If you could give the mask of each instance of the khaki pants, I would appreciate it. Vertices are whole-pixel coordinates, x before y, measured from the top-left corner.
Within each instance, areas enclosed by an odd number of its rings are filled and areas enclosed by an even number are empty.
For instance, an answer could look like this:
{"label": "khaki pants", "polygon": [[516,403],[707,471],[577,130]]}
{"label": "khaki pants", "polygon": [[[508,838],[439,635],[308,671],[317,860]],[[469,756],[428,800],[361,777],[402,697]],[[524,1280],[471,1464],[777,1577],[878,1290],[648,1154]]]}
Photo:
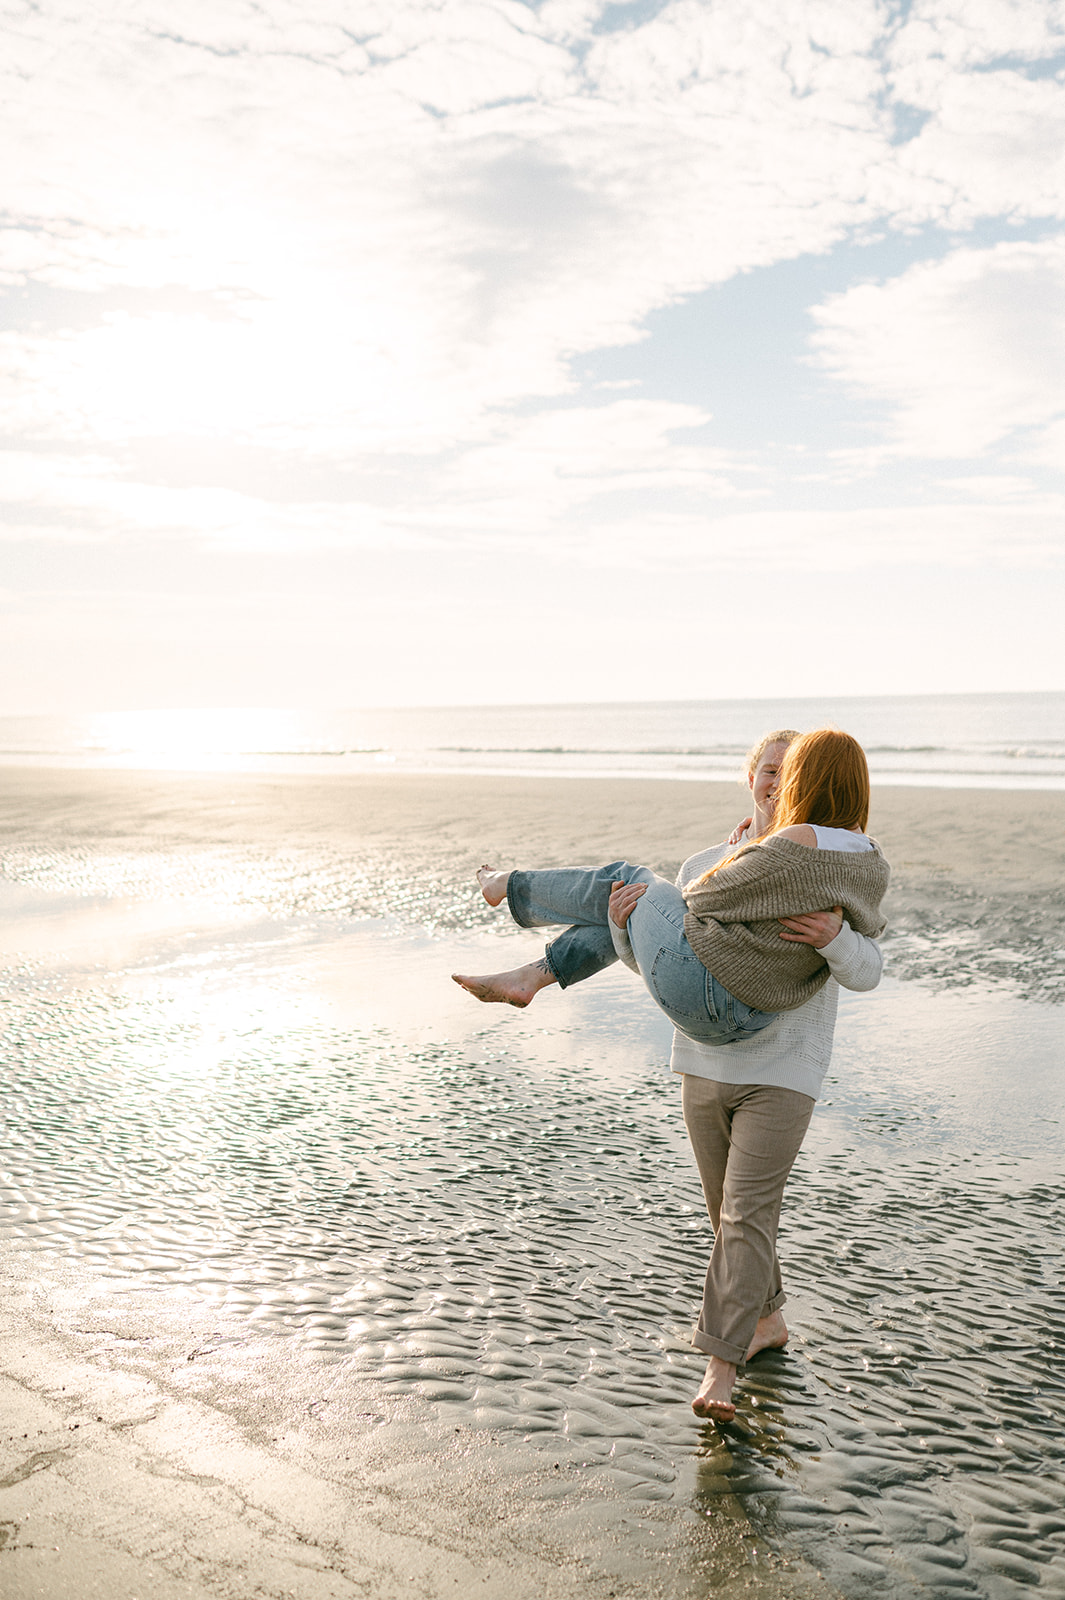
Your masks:
{"label": "khaki pants", "polygon": [[736,1364],[742,1363],[758,1320],[786,1303],[775,1245],[783,1190],[811,1118],[815,1100],[796,1091],[767,1085],[734,1085],[687,1074],[683,1075],[683,1110],[716,1238],[706,1276],[702,1310],[691,1340],[697,1349]]}

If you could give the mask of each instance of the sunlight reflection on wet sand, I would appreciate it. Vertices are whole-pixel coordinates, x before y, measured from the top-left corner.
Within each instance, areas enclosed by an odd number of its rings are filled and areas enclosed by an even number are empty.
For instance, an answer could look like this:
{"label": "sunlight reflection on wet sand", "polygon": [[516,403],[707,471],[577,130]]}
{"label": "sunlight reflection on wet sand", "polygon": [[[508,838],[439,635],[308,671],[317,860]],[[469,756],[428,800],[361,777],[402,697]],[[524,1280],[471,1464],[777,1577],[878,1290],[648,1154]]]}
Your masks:
{"label": "sunlight reflection on wet sand", "polygon": [[396,922],[263,914],[261,907],[94,904],[47,906],[20,888],[7,1005],[10,1125],[2,1227],[10,1247],[63,1257],[107,1294],[179,1291],[258,1332],[273,1331],[376,1388],[383,1404],[416,1399],[461,1430],[487,1430],[527,1465],[547,1452],[613,1504],[712,1517],[732,1503],[767,1546],[818,1567],[846,1595],[948,1592],[1004,1597],[1063,1584],[1065,1382],[1062,1377],[1061,1159],[1060,1011],[969,991],[945,995],[887,981],[875,995],[845,999],[832,1078],[790,1188],[782,1237],[795,1337],[787,1354],[764,1357],[745,1374],[735,1429],[694,1425],[686,1403],[700,1364],[686,1343],[710,1239],[667,1062],[669,1030],[624,971],[565,994],[550,990],[525,1012],[477,1005],[449,981],[452,968],[493,970],[529,954],[529,938],[468,929],[437,937]]}

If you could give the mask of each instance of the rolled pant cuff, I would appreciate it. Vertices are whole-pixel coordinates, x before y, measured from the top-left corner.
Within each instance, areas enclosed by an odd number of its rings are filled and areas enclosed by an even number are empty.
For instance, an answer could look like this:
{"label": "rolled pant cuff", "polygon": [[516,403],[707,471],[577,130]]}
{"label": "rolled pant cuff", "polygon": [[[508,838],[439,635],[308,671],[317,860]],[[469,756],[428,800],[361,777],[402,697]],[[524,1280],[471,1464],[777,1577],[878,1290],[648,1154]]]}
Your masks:
{"label": "rolled pant cuff", "polygon": [[691,1342],[694,1348],[705,1354],[718,1357],[738,1367],[744,1362],[746,1354],[746,1346],[737,1346],[705,1334],[697,1326],[693,1328]]}
{"label": "rolled pant cuff", "polygon": [[557,968],[552,956],[552,947],[549,943],[545,948],[544,957],[546,964],[554,977],[560,988],[564,989],[568,986],[566,978]]}
{"label": "rolled pant cuff", "polygon": [[518,874],[518,869],[514,869],[508,876],[506,891],[506,897],[508,908],[513,919],[520,927],[527,928],[535,925],[527,923],[519,913],[517,907],[513,891],[514,880]]}

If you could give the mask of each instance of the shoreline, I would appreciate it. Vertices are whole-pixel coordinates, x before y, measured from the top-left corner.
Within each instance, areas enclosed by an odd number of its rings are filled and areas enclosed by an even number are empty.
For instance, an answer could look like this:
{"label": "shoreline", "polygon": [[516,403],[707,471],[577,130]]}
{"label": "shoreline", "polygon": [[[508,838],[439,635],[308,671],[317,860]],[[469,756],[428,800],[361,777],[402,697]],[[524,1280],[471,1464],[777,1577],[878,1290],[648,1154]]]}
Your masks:
{"label": "shoreline", "polygon": [[[474,871],[483,862],[552,866],[616,857],[644,863],[671,878],[688,855],[726,836],[746,812],[747,791],[737,782],[528,778],[387,773],[331,776],[198,774],[23,767],[7,769],[0,781],[0,877],[76,895],[116,892],[86,865],[86,858],[120,849],[131,858],[163,852],[179,866],[207,853],[268,865],[280,855],[303,854],[309,876],[303,908],[360,916],[395,914],[445,927],[478,918],[470,887]],[[870,824],[892,867],[886,948],[895,975],[947,985],[1006,981],[1034,999],[1065,999],[1060,953],[1065,944],[1065,792],[884,786],[874,788]]]}
{"label": "shoreline", "polygon": [[[550,861],[616,847],[667,869],[739,820],[745,792],[735,785],[414,778],[248,778],[29,771],[0,789],[0,894],[6,911],[9,1142],[0,1383],[11,1418],[0,1473],[8,1492],[0,1549],[5,1596],[76,1592],[197,1600],[252,1589],[319,1600],[356,1593],[398,1600],[410,1593],[692,1600],[704,1595],[855,1599],[906,1570],[934,1588],[942,1555],[983,1596],[982,1572],[1001,1557],[979,1522],[985,1472],[1009,1493],[1017,1570],[1035,1582],[1049,1555],[1038,1525],[1060,1416],[1043,1376],[1060,1309],[1043,1287],[1061,1249],[1059,1011],[1019,1002],[1061,965],[1047,865],[1065,834],[1065,807],[1045,807],[1035,840],[1019,795],[877,791],[872,825],[896,859],[896,927],[885,947],[893,981],[844,1001],[827,1094],[790,1185],[782,1241],[794,1313],[789,1351],[750,1364],[736,1428],[694,1423],[687,1405],[701,1365],[686,1343],[708,1242],[661,1019],[627,972],[547,996],[535,1013],[474,1006],[448,979],[454,960],[523,948],[527,936],[487,910],[470,877],[484,850]],[[1016,1068],[1010,1139],[1002,1126],[1003,1066]]]}
{"label": "shoreline", "polygon": [[[385,764],[371,768],[344,767],[328,757],[312,757],[296,772],[285,758],[278,758],[278,765],[218,763],[186,768],[128,762],[99,763],[58,757],[33,761],[26,756],[0,754],[0,780],[6,771],[69,772],[79,774],[128,774],[140,777],[249,780],[295,779],[299,781],[322,782],[386,778],[569,782],[641,783],[656,782],[689,785],[741,786],[732,769],[718,772],[694,771],[654,772],[621,767],[616,769],[560,768],[553,770],[507,766],[466,766]],[[872,773],[873,789],[891,788],[1003,792],[1018,794],[1065,794],[1065,776],[971,774],[960,772],[922,774],[904,771]]]}
{"label": "shoreline", "polygon": [[[406,791],[405,802],[423,803],[431,791],[445,798],[467,789],[483,795],[492,788],[511,802],[522,795],[530,808],[549,812],[552,793],[565,788],[568,800],[577,785],[608,801],[603,814],[638,815],[659,797],[674,799],[664,829],[659,811],[660,837],[668,845],[686,825],[697,826],[699,838],[742,815],[747,789],[736,779],[669,777],[629,773],[622,779],[607,775],[418,771],[339,773],[246,772],[226,770],[175,771],[150,768],[70,768],[26,764],[0,766],[0,829],[6,829],[11,813],[20,823],[19,809],[35,791],[54,808],[79,799],[100,801],[111,791],[114,799],[151,795],[152,814],[167,794],[195,799],[205,819],[224,788],[226,805],[256,802],[261,819],[261,802],[268,793],[283,805],[277,821],[293,822],[292,797],[318,790],[323,797],[345,789],[362,809],[361,821],[369,816],[367,805],[385,790]],[[870,829],[888,849],[897,847],[902,827],[916,823],[936,829],[936,846],[942,846],[945,809],[966,806],[982,814],[977,820],[1031,833],[1033,805],[1047,808],[1052,832],[1065,831],[1065,788],[1041,790],[915,783],[873,782]],[[73,825],[79,834],[86,822],[56,811],[53,820]],[[1001,842],[1011,848],[1009,832]]]}

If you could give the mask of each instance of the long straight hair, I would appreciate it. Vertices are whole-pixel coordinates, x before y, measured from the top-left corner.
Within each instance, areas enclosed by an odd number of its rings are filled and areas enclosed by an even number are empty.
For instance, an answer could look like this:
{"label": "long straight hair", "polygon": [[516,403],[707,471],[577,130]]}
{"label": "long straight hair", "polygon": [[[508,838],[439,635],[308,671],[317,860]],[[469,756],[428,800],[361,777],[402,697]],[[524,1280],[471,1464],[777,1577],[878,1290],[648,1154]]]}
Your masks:
{"label": "long straight hair", "polygon": [[[852,736],[832,727],[823,727],[797,737],[788,747],[781,765],[772,827],[757,842],[764,843],[783,828],[799,824],[866,830],[871,796],[867,761],[861,746]],[[703,874],[702,883],[732,860],[736,852],[732,852]]]}
{"label": "long straight hair", "polygon": [[870,801],[870,784],[867,760],[860,744],[851,735],[831,727],[823,727],[804,734],[790,745],[783,760],[777,786],[777,798],[772,827],[766,837],[789,826],[803,823],[864,831],[868,821]]}

